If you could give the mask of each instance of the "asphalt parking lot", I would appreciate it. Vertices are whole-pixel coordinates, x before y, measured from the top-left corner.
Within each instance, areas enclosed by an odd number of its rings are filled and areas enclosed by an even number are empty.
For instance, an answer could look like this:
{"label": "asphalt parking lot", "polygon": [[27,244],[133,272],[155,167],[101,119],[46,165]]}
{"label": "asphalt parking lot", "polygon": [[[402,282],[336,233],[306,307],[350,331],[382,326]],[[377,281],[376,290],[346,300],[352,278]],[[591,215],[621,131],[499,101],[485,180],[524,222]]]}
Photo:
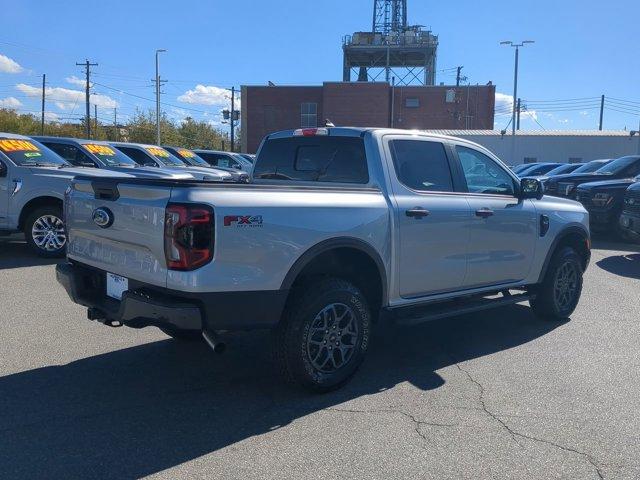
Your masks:
{"label": "asphalt parking lot", "polygon": [[171,340],[156,330],[113,329],[87,321],[83,309],[71,303],[54,279],[53,263],[31,257],[22,241],[0,241],[0,478],[168,478],[370,478],[374,479],[515,478],[631,479],[640,477],[640,250],[638,246],[608,242],[596,243],[580,306],[569,323],[549,323],[534,318],[527,306],[519,305],[403,329],[382,328],[377,333],[367,361],[355,379],[342,390],[322,396],[309,395],[282,384],[270,363],[265,334],[234,336],[225,355],[213,355],[205,344],[185,344]]}

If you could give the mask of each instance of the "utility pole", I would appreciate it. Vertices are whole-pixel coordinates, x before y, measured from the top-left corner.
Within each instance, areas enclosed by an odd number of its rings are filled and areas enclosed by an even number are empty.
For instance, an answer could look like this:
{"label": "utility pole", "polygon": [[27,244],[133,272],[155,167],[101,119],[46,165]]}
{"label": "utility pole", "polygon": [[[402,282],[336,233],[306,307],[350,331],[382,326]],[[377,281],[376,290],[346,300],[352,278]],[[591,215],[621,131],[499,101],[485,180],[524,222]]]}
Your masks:
{"label": "utility pole", "polygon": [[45,113],[45,92],[46,78],[46,74],[42,74],[42,97],[41,118],[41,135],[44,135]]}
{"label": "utility pole", "polygon": [[118,141],[118,135],[117,116],[117,107],[114,107],[114,135],[115,141]]}
{"label": "utility pole", "polygon": [[600,112],[599,123],[599,130],[602,131],[603,129],[603,119],[604,113],[605,99],[605,95],[602,95],[601,98]]}
{"label": "utility pole", "polygon": [[97,105],[98,104],[94,104],[94,140],[97,134],[98,124]]}
{"label": "utility pole", "polygon": [[96,63],[91,63],[87,60],[83,63],[76,63],[77,66],[85,66],[86,84],[85,92],[86,114],[86,136],[89,140],[91,136],[90,111],[90,67],[99,65]]}
{"label": "utility pole", "polygon": [[461,76],[461,72],[464,67],[462,66],[458,66],[457,68],[456,85],[458,87],[460,86]]}
{"label": "utility pole", "polygon": [[512,135],[515,136],[517,119],[516,118],[517,100],[519,59],[519,48],[529,44],[535,43],[535,41],[527,40],[521,42],[517,44],[511,41],[504,41],[499,43],[502,45],[506,45],[515,48],[515,61],[514,84],[514,89],[512,111]]}
{"label": "utility pole", "polygon": [[156,103],[156,142],[159,147],[161,144],[160,121],[161,117],[160,104],[160,93],[161,83],[159,71],[159,54],[167,51],[164,49],[158,49],[155,53],[155,69]]}
{"label": "utility pole", "polygon": [[230,140],[231,152],[235,152],[235,93],[235,86],[232,86],[231,91],[231,104],[230,123],[231,127]]}
{"label": "utility pole", "polygon": [[517,130],[520,130],[520,125],[521,107],[521,100],[522,99],[518,98],[517,103]]}

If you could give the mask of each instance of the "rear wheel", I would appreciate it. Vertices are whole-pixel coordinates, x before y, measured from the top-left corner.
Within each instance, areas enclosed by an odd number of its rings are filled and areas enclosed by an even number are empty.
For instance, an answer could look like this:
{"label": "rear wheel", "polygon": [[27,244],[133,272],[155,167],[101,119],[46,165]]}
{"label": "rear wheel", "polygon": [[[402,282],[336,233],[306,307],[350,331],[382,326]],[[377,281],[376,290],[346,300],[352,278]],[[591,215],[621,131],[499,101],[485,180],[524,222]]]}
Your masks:
{"label": "rear wheel", "polygon": [[316,392],[326,392],[337,388],[345,383],[353,376],[364,359],[370,340],[371,317],[367,301],[359,289],[349,282],[341,279],[327,278],[306,284],[304,289],[293,293],[294,297],[286,309],[282,323],[274,333],[274,355],[281,371],[287,380]]}
{"label": "rear wheel", "polygon": [[63,220],[62,209],[57,206],[45,206],[37,209],[27,217],[24,227],[24,233],[28,244],[33,251],[39,256],[48,258],[57,257],[61,257],[65,255],[67,238]]}
{"label": "rear wheel", "polygon": [[574,311],[577,306],[581,296],[583,283],[583,270],[581,260],[576,251],[569,247],[564,247],[554,253],[543,281],[536,290],[536,298],[530,302],[534,312],[541,317],[553,320],[562,320],[568,318]]}

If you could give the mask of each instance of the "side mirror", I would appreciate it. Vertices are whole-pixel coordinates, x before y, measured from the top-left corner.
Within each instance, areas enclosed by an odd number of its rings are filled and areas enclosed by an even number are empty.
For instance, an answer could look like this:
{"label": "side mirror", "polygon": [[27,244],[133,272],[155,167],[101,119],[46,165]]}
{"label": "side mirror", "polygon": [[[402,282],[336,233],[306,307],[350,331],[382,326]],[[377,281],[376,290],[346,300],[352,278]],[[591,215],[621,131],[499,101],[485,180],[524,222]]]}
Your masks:
{"label": "side mirror", "polygon": [[520,184],[520,199],[541,199],[544,194],[544,187],[542,183],[538,180],[534,178],[522,178]]}
{"label": "side mirror", "polygon": [[7,166],[4,163],[0,162],[0,178],[6,177],[8,172]]}

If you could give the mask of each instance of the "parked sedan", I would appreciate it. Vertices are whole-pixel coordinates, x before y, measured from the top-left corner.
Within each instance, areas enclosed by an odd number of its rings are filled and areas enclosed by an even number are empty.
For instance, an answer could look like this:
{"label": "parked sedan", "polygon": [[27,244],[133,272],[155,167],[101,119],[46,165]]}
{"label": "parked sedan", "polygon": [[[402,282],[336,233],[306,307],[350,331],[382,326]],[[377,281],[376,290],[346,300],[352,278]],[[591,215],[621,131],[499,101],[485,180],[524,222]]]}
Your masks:
{"label": "parked sedan", "polygon": [[225,171],[230,173],[234,178],[234,180],[241,182],[249,182],[249,176],[247,172],[235,168],[220,166],[221,165],[215,166],[210,164],[199,155],[190,149],[168,146],[163,146],[163,148],[171,153],[175,156],[183,161],[187,164],[192,166],[201,167]]}
{"label": "parked sedan", "polygon": [[194,176],[186,172],[169,169],[140,166],[129,157],[105,142],[71,138],[35,136],[33,138],[48,147],[72,165],[79,167],[90,167],[130,174],[140,177],[155,178],[190,179]]}
{"label": "parked sedan", "polygon": [[220,182],[236,182],[237,178],[230,173],[225,171],[203,167],[188,166],[184,161],[179,159],[163,148],[158,146],[142,144],[112,142],[109,144],[129,157],[139,165],[169,169],[175,171],[188,173],[198,180]]}
{"label": "parked sedan", "polygon": [[578,185],[591,182],[616,180],[623,179],[630,179],[640,174],[640,156],[624,156],[608,163],[592,173],[575,172],[571,174],[555,176],[548,181],[546,185],[546,193],[551,195],[575,199]]}
{"label": "parked sedan", "polygon": [[543,175],[552,170],[563,165],[562,163],[557,163],[545,162],[547,163],[542,163],[531,166],[516,173],[520,178],[529,177],[534,177]]}

